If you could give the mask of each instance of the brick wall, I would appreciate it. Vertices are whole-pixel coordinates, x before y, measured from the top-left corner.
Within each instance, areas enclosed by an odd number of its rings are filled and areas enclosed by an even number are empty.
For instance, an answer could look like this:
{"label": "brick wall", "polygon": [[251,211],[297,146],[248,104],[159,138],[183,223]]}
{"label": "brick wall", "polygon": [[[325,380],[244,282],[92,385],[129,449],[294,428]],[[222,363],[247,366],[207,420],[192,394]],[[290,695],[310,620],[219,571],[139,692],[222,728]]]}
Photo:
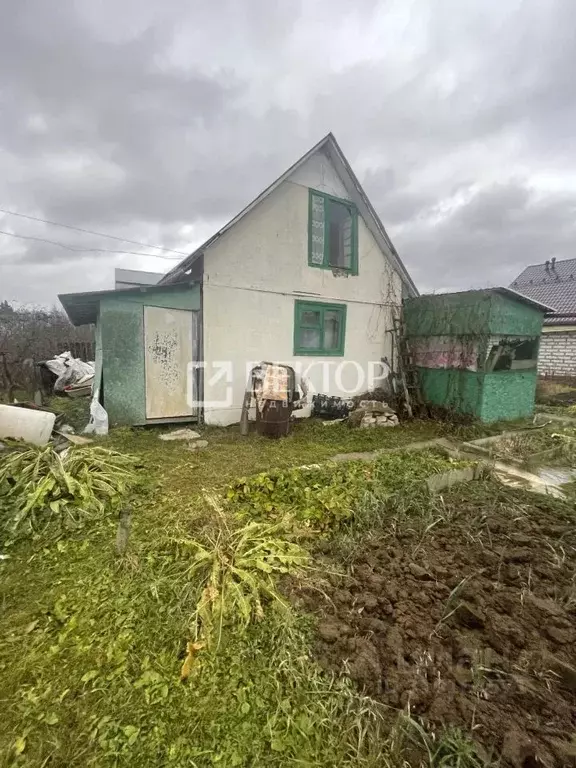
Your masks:
{"label": "brick wall", "polygon": [[541,336],[538,360],[538,371],[540,375],[572,376],[576,376],[576,331],[567,331],[563,332],[545,333]]}

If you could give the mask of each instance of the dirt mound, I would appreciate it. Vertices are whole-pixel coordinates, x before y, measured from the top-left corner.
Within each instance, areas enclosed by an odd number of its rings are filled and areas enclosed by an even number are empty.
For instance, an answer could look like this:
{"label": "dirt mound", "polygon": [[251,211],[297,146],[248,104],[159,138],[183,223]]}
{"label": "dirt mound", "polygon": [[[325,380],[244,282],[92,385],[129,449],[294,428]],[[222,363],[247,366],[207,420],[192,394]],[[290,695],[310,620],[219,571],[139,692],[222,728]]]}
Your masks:
{"label": "dirt mound", "polygon": [[576,537],[575,517],[568,506],[547,498],[508,489],[486,481],[462,487],[445,495],[442,518],[427,530],[405,523],[392,532],[368,539],[363,554],[352,562],[345,577],[331,576],[329,582],[299,589],[293,599],[319,616],[316,656],[324,667],[349,675],[370,694],[394,708],[407,707],[434,727],[452,725],[463,728],[492,755],[502,756],[502,765],[516,768],[576,766]]}

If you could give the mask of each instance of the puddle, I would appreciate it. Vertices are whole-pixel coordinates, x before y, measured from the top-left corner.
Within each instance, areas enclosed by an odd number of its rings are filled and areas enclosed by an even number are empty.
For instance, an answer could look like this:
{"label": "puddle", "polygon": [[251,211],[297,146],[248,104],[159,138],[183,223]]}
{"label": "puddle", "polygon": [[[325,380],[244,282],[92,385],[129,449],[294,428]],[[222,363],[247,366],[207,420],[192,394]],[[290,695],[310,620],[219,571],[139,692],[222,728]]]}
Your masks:
{"label": "puddle", "polygon": [[542,465],[538,467],[531,467],[529,471],[518,466],[499,461],[495,461],[494,469],[497,476],[504,484],[518,488],[528,488],[538,493],[549,494],[559,498],[566,498],[563,487],[576,478],[576,469],[570,467]]}
{"label": "puddle", "polygon": [[533,470],[533,473],[539,477],[544,482],[549,485],[554,485],[559,486],[572,481],[576,478],[576,469],[568,467],[561,467],[543,466]]}

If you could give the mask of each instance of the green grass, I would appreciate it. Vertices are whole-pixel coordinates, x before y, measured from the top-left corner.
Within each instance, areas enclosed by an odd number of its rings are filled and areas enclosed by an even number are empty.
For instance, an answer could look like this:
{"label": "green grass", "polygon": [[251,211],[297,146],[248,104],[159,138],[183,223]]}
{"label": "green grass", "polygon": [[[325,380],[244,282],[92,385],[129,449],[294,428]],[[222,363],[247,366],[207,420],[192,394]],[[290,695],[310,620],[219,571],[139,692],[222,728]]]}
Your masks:
{"label": "green grass", "polygon": [[54,396],[50,398],[46,405],[46,407],[58,415],[62,414],[63,418],[62,423],[72,426],[77,433],[81,433],[84,428],[87,424],[89,419],[90,397],[71,398],[63,395],[64,396]]}
{"label": "green grass", "polygon": [[188,494],[198,492],[200,487],[223,487],[239,477],[273,469],[279,469],[326,461],[337,454],[344,453],[374,451],[387,448],[399,448],[410,443],[444,437],[467,440],[498,433],[504,428],[511,429],[526,426],[527,422],[464,426],[434,421],[415,421],[392,428],[368,429],[350,429],[346,424],[340,423],[324,426],[322,421],[311,419],[295,423],[289,436],[278,441],[256,435],[242,438],[237,427],[221,428],[201,428],[202,436],[210,442],[208,450],[189,453],[181,442],[161,442],[157,436],[171,427],[117,428],[111,432],[105,443],[108,447],[149,458],[155,468],[155,475],[166,489],[175,494]]}
{"label": "green grass", "polygon": [[[369,765],[371,744],[359,747],[353,735],[364,710],[362,700],[344,683],[325,679],[309,661],[307,627],[302,622],[289,625],[285,614],[272,613],[259,624],[218,649],[218,653],[200,652],[200,661],[186,684],[179,681],[185,643],[189,636],[193,601],[185,591],[186,573],[169,555],[134,552],[130,562],[116,563],[108,545],[113,530],[103,530],[88,542],[74,541],[52,554],[42,554],[44,578],[56,580],[28,610],[13,612],[1,658],[3,686],[3,765],[13,765],[14,745],[26,742],[20,764],[70,766],[93,765],[213,765],[286,765],[286,760],[305,755],[312,765]],[[39,562],[34,558],[22,576],[31,576]]]}
{"label": "green grass", "polygon": [[240,475],[322,461],[339,452],[394,447],[447,434],[448,428],[438,423],[418,422],[392,429],[351,431],[343,425],[298,424],[288,439],[275,441],[257,437],[241,438],[236,430],[202,429],[210,444],[207,450],[191,454],[182,444],[159,441],[157,429],[117,429],[105,440],[105,446],[139,456],[153,489],[132,503],[132,527],[127,553],[120,559],[114,550],[116,519],[106,516],[54,543],[24,542],[9,550],[9,559],[0,561],[0,712],[0,765],[5,766],[262,766],[398,766],[389,742],[389,716],[371,701],[356,694],[345,680],[333,680],[321,673],[309,657],[310,630],[306,619],[268,605],[263,618],[220,643],[217,649],[200,649],[187,682],[179,682],[187,644],[192,640],[200,585],[189,577],[190,562],[179,556],[169,541],[182,536],[194,536],[211,523],[214,512],[203,500],[202,489],[222,489]]}
{"label": "green grass", "polygon": [[290,519],[313,530],[334,534],[340,527],[349,528],[358,523],[356,512],[370,499],[382,506],[388,506],[386,502],[395,503],[397,496],[418,487],[421,491],[424,477],[467,466],[467,462],[453,460],[440,453],[431,450],[411,451],[398,450],[379,453],[371,460],[352,460],[344,462],[328,462],[324,464],[265,473],[240,478],[227,489],[225,497],[229,508],[251,518],[258,517],[265,519]]}

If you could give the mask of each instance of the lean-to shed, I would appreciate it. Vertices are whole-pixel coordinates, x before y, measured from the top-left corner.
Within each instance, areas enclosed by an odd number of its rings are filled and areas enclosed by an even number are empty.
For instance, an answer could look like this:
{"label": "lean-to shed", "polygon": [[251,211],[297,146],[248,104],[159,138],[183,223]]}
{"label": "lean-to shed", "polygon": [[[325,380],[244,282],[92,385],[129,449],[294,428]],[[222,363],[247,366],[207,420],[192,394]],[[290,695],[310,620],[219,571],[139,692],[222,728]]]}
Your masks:
{"label": "lean-to shed", "polygon": [[95,390],[108,413],[111,423],[141,425],[166,421],[188,421],[195,418],[198,375],[192,364],[201,359],[201,296],[199,283],[188,283],[160,286],[144,286],[123,290],[68,294],[59,297],[71,321],[76,325],[92,323],[96,326]]}
{"label": "lean-to shed", "polygon": [[425,401],[462,413],[469,413],[485,422],[516,419],[533,414],[537,376],[537,357],[544,316],[551,309],[506,287],[446,294],[425,295],[404,300],[405,331]]}

